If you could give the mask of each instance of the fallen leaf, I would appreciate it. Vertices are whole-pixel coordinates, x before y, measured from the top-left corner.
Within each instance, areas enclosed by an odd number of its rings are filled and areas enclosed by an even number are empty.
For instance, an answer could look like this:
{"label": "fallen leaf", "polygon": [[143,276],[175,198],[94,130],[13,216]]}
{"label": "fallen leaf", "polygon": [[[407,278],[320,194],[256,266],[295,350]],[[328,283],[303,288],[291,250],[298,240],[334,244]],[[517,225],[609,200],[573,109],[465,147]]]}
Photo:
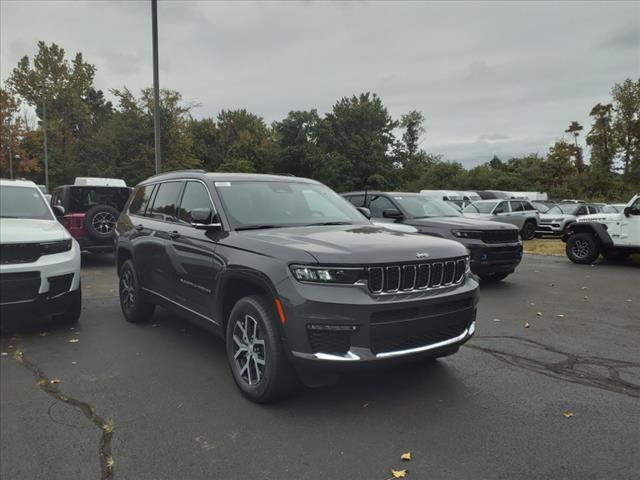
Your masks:
{"label": "fallen leaf", "polygon": [[159,324],[152,324],[151,326],[152,328],[156,328],[159,327]]}
{"label": "fallen leaf", "polygon": [[581,289],[583,290],[587,290],[590,289],[586,286],[582,286]]}
{"label": "fallen leaf", "polygon": [[585,299],[583,300],[588,300],[589,297],[587,296],[582,297]]}
{"label": "fallen leaf", "polygon": [[369,403],[364,403],[363,406],[363,408],[365,408],[369,406]]}
{"label": "fallen leaf", "polygon": [[403,470],[392,470],[391,472],[393,476],[393,478],[402,478],[406,477],[408,472],[406,469],[401,469]]}
{"label": "fallen leaf", "polygon": [[7,356],[9,354],[6,352],[1,352],[2,357],[3,356]]}
{"label": "fallen leaf", "polygon": [[542,316],[543,314],[543,313],[539,311],[536,315],[538,316]]}
{"label": "fallen leaf", "polygon": [[530,324],[528,323],[529,322],[525,323],[524,327],[526,328],[530,328]]}
{"label": "fallen leaf", "polygon": [[569,411],[565,411],[563,414],[565,418],[569,418],[573,417],[573,413]]}
{"label": "fallen leaf", "polygon": [[57,384],[61,383],[61,380],[59,379],[54,379],[50,380],[50,383],[53,384]]}
{"label": "fallen leaf", "polygon": [[406,461],[410,461],[412,459],[411,454],[411,452],[406,452],[401,455],[401,459]]}
{"label": "fallen leaf", "polygon": [[42,337],[46,336],[49,334],[46,332],[41,332],[39,335]]}
{"label": "fallen leaf", "polygon": [[629,302],[632,302],[632,299],[628,299],[625,301]]}
{"label": "fallen leaf", "polygon": [[75,338],[71,339],[70,338],[69,343],[78,343],[79,341],[79,339]]}
{"label": "fallen leaf", "polygon": [[556,285],[553,283],[551,283],[550,286],[553,287]]}
{"label": "fallen leaf", "polygon": [[501,320],[497,318],[495,318],[494,317],[493,322],[500,322]]}
{"label": "fallen leaf", "polygon": [[557,314],[556,317],[560,318],[564,318],[566,316],[563,314]]}

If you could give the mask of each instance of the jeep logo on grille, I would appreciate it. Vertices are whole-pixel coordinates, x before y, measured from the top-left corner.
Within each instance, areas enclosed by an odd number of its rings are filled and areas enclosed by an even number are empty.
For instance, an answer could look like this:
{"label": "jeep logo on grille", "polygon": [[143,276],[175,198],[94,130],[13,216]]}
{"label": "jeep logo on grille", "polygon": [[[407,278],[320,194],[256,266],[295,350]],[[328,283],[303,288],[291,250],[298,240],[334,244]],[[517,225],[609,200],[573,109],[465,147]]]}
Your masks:
{"label": "jeep logo on grille", "polygon": [[423,252],[417,252],[416,255],[417,258],[420,259],[427,258],[429,257],[429,253]]}

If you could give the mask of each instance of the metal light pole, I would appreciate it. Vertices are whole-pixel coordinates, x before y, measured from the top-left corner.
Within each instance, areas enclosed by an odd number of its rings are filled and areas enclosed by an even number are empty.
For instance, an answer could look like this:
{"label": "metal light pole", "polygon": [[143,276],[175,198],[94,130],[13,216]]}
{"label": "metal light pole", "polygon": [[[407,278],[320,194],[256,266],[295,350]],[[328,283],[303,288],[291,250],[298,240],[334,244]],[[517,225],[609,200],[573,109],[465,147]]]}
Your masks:
{"label": "metal light pole", "polygon": [[153,59],[153,71],[154,93],[154,135],[155,157],[155,173],[159,174],[161,170],[160,120],[159,116],[160,104],[158,56],[158,37],[157,14],[157,0],[151,0],[152,12],[152,27]]}
{"label": "metal light pole", "polygon": [[9,165],[10,173],[10,179],[13,179],[13,160],[12,149],[11,126],[11,118],[9,115],[6,122],[7,124],[7,130],[8,140],[7,144],[8,148]]}
{"label": "metal light pole", "polygon": [[48,160],[48,152],[47,131],[46,108],[46,92],[43,96],[43,124],[44,146],[44,156],[45,178],[45,186],[49,192],[49,183]]}

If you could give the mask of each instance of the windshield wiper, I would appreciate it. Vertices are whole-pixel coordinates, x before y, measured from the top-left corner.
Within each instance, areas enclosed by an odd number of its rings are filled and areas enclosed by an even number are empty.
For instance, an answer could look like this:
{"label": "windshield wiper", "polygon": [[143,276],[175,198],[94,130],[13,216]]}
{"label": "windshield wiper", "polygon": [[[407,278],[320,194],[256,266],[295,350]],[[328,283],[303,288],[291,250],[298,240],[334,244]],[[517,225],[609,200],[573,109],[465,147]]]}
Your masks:
{"label": "windshield wiper", "polygon": [[323,226],[342,225],[352,225],[352,223],[351,222],[339,221],[334,221],[332,222],[320,222],[308,224],[304,225],[307,226]]}
{"label": "windshield wiper", "polygon": [[237,231],[250,230],[267,229],[276,228],[280,228],[283,226],[281,225],[271,225],[266,224],[262,225],[253,225],[241,227],[234,229]]}

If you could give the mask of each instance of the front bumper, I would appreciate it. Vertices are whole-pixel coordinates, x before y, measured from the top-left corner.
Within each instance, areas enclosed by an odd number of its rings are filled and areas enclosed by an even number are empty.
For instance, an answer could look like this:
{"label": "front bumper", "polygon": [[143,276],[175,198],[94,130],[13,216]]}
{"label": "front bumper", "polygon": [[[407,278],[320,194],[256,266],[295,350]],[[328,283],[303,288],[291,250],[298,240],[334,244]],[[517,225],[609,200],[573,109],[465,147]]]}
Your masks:
{"label": "front bumper", "polygon": [[463,285],[436,291],[402,293],[379,296],[355,287],[337,286],[314,286],[290,283],[281,295],[287,320],[284,326],[284,339],[294,361],[299,364],[344,365],[348,363],[370,363],[437,354],[445,350],[454,349],[466,342],[474,334],[478,294],[477,283],[469,277]]}
{"label": "front bumper", "polygon": [[470,253],[471,271],[478,275],[496,273],[512,273],[521,261],[523,256],[523,248],[521,243],[515,243],[513,244],[505,244],[497,246],[491,246],[485,245],[476,247],[469,246]]}
{"label": "front bumper", "polygon": [[61,313],[68,305],[70,293],[80,289],[80,267],[81,261],[79,245],[74,240],[71,250],[56,254],[41,256],[36,262],[7,264],[0,265],[0,310],[3,315],[27,314],[38,315],[48,315]]}
{"label": "front bumper", "polygon": [[74,299],[74,291],[66,291],[55,296],[51,296],[48,294],[41,294],[30,300],[18,302],[4,303],[0,304],[0,315],[2,319],[27,321],[64,313],[71,305]]}
{"label": "front bumper", "polygon": [[547,235],[559,235],[563,234],[565,227],[564,223],[555,222],[551,223],[539,223],[536,229],[536,234]]}

